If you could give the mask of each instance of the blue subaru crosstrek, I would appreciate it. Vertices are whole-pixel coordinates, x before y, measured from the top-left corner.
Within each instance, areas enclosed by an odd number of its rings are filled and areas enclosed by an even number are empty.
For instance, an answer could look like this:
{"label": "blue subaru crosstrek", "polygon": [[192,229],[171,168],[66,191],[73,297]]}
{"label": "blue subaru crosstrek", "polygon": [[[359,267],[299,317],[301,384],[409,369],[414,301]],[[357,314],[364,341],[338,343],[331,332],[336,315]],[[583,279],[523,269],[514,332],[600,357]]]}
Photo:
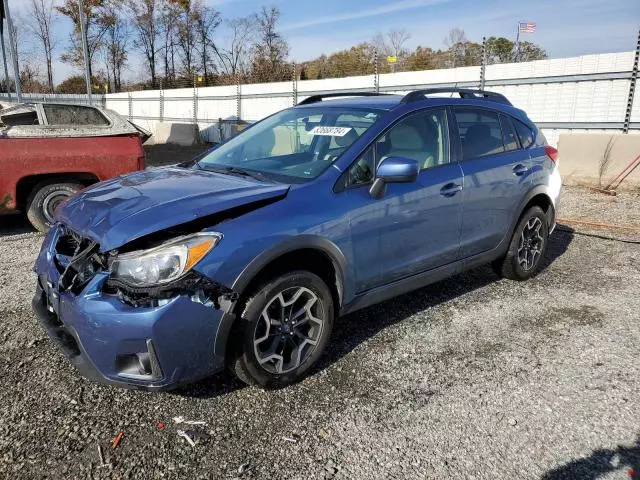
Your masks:
{"label": "blue subaru crosstrek", "polygon": [[412,92],[404,96],[349,93],[313,96],[254,125],[191,162],[166,168],[148,169],[94,185],[61,205],[35,265],[39,284],[32,304],[46,330],[85,376],[105,383],[161,390],[209,376],[228,366],[245,382],[272,388],[296,381],[307,373],[331,344],[332,326],[343,315],[488,262],[501,277],[524,281],[539,271],[555,218],[561,182],[556,163],[557,153],[530,119],[500,94],[478,90],[432,89]]}

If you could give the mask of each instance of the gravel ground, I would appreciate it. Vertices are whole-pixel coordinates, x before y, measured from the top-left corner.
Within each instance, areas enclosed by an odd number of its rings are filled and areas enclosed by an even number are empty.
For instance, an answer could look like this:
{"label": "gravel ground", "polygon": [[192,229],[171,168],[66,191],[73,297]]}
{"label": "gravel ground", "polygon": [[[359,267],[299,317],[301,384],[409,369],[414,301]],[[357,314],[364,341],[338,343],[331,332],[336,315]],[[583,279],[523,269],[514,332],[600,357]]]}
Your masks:
{"label": "gravel ground", "polygon": [[[619,192],[617,196],[609,196],[586,188],[574,187],[569,188],[565,187],[561,195],[560,206],[560,216],[568,219],[585,220],[616,225],[622,224],[640,226],[640,191],[627,191]],[[632,233],[621,230],[614,230],[623,235],[631,235]],[[581,229],[586,228],[581,225]]]}
{"label": "gravel ground", "polygon": [[[298,385],[270,392],[244,387],[226,373],[174,393],[147,393],[96,385],[82,379],[45,336],[29,307],[35,280],[31,269],[42,237],[29,231],[20,218],[0,217],[0,381],[0,478],[474,478],[617,479],[640,478],[640,246],[561,230],[553,235],[545,272],[524,284],[499,279],[485,267],[342,318],[338,323],[329,352],[314,374]],[[623,192],[613,203],[579,189],[566,188],[560,215],[639,225],[640,198]],[[172,416],[206,421],[209,440],[192,448],[177,436]],[[112,450],[110,443],[119,430],[125,433],[119,448]],[[97,445],[102,445],[108,466],[99,467]],[[157,428],[157,421],[167,422],[164,430]],[[602,235],[621,234],[599,230]]]}

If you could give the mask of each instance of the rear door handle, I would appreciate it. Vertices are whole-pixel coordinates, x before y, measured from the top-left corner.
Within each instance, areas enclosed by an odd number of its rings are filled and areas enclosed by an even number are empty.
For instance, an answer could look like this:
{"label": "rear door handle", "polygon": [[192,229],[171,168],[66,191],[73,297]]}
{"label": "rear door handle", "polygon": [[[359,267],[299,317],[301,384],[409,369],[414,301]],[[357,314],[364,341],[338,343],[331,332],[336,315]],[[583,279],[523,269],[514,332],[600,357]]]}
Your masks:
{"label": "rear door handle", "polygon": [[522,164],[517,164],[513,169],[513,171],[514,175],[521,176],[525,174],[529,170],[526,166]]}
{"label": "rear door handle", "polygon": [[451,182],[442,187],[440,191],[441,196],[450,197],[454,195],[462,190],[462,186],[458,184]]}

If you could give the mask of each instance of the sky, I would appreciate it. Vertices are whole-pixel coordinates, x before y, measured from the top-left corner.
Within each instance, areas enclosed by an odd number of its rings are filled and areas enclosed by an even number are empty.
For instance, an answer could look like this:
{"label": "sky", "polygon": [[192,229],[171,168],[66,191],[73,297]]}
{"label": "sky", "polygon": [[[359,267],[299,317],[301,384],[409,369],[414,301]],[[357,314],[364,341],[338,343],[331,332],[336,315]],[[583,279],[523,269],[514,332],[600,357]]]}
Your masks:
{"label": "sky", "polygon": [[[290,59],[300,62],[348,48],[360,42],[370,40],[376,33],[401,28],[407,29],[412,36],[406,46],[413,48],[419,45],[436,49],[444,48],[444,38],[449,30],[456,27],[462,29],[470,40],[480,42],[483,36],[501,36],[514,39],[518,21],[536,22],[538,28],[534,34],[522,34],[522,39],[541,45],[552,58],[598,53],[630,51],[635,48],[640,20],[640,0],[488,0],[270,0],[203,0],[218,9],[224,18],[242,17],[256,12],[264,5],[277,5],[281,13],[280,31],[290,44]],[[56,23],[55,31],[62,47],[66,43],[71,26],[65,19]],[[26,0],[8,0],[11,10],[19,20],[24,17]],[[73,67],[63,64],[57,59],[55,81],[59,81],[75,71]],[[129,68],[128,78],[140,77],[139,66]],[[222,27],[219,34],[222,41],[226,33]],[[131,65],[140,65],[139,60],[132,58]]]}

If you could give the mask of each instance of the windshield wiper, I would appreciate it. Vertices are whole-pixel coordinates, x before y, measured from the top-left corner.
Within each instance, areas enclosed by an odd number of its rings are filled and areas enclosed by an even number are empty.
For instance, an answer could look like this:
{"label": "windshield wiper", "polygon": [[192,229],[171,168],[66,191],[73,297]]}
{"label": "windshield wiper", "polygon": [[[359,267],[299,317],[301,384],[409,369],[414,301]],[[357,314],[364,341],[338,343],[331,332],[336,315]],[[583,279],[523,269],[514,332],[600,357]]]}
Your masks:
{"label": "windshield wiper", "polygon": [[241,168],[229,166],[230,167],[224,167],[226,171],[244,176],[250,177],[261,181],[265,181],[265,177],[261,172],[246,170]]}
{"label": "windshield wiper", "polygon": [[246,170],[238,167],[230,166],[217,165],[213,166],[203,166],[198,164],[199,167],[204,169],[209,170],[220,173],[224,173],[248,177],[261,181],[266,181],[266,177],[262,173],[255,171]]}

